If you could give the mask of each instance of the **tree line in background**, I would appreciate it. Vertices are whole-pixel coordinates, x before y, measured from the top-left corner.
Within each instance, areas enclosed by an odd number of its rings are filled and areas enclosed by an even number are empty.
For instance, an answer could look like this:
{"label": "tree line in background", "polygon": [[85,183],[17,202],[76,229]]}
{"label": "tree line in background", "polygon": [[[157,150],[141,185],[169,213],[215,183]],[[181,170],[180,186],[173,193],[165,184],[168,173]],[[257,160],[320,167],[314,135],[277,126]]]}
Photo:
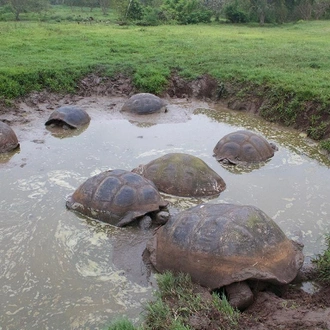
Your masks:
{"label": "tree line in background", "polygon": [[105,16],[110,10],[114,10],[118,15],[119,20],[126,23],[131,22],[140,25],[181,24],[187,24],[208,23],[214,20],[217,21],[224,20],[234,23],[258,22],[261,26],[267,23],[281,23],[300,20],[323,19],[330,19],[330,0],[0,0],[0,8],[10,10],[14,13],[16,21],[20,19],[20,14],[26,12],[41,12],[46,10],[52,5],[66,5],[72,8],[77,6],[90,8],[91,12],[94,8],[100,8]]}

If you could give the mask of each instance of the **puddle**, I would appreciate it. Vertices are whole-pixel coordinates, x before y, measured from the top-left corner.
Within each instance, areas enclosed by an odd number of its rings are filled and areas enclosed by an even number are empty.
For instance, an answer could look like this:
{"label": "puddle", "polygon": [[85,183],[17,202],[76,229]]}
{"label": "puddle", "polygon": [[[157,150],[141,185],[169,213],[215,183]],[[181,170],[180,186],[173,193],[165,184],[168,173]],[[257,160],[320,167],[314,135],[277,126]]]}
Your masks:
{"label": "puddle", "polygon": [[[168,152],[185,152],[201,158],[226,181],[227,189],[216,199],[203,200],[165,196],[171,203],[171,211],[175,212],[204,201],[212,203],[223,202],[255,205],[272,217],[290,238],[298,239],[305,244],[304,252],[308,259],[324,249],[323,234],[330,232],[329,215],[330,175],[329,160],[319,152],[316,145],[297,132],[283,129],[247,114],[221,109],[213,110],[215,106],[200,102],[192,102],[181,100],[170,100],[168,113],[156,114],[146,118],[123,115],[117,111],[125,100],[97,97],[80,99],[76,104],[86,109],[92,119],[88,127],[79,131],[58,132],[49,130],[43,125],[50,114],[49,110],[36,112],[25,125],[14,127],[20,142],[20,150],[0,157],[0,252],[2,298],[0,302],[0,329],[103,329],[112,319],[122,315],[137,320],[142,310],[143,303],[151,299],[153,290],[156,286],[154,277],[140,259],[146,241],[152,234],[135,228],[115,228],[78,215],[65,209],[65,198],[89,177],[105,170],[118,168],[130,170]],[[269,140],[276,143],[279,149],[273,158],[261,167],[247,170],[233,171],[220,165],[212,156],[212,151],[216,143],[226,134],[241,128],[250,129],[263,135]]]}

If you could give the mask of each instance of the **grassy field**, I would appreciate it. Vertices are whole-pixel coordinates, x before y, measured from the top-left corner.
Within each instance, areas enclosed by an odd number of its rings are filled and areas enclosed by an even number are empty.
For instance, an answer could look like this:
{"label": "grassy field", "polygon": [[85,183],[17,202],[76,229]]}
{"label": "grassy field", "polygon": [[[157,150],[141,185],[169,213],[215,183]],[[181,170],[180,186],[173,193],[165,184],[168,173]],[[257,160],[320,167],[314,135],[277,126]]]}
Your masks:
{"label": "grassy field", "polygon": [[[172,72],[176,72],[187,80],[191,80],[206,72],[225,85],[229,83],[237,85],[240,98],[252,92],[259,97],[266,97],[270,99],[268,108],[264,109],[264,116],[292,126],[308,102],[316,103],[318,110],[313,112],[313,120],[309,124],[318,128],[330,111],[330,41],[330,21],[300,22],[278,26],[263,27],[248,25],[211,24],[205,25],[140,27],[136,26],[122,26],[115,24],[115,19],[112,15],[103,19],[99,9],[94,9],[95,21],[72,21],[72,15],[88,17],[90,13],[85,10],[80,13],[77,8],[74,14],[53,11],[49,16],[31,21],[11,22],[0,22],[0,98],[12,99],[32,91],[47,88],[53,91],[74,91],[77,80],[91,71],[97,71],[104,75],[112,76],[120,72],[131,76],[136,87],[141,91],[160,93],[165,87]],[[322,126],[322,131],[314,138],[321,138],[326,134],[327,128]]]}

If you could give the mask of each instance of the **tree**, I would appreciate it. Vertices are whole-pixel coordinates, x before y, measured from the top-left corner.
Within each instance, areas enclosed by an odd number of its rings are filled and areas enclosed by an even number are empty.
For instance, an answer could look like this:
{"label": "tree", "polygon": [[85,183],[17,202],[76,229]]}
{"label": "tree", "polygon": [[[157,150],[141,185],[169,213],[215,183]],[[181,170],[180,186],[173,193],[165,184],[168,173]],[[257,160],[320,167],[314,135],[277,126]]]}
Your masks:
{"label": "tree", "polygon": [[220,15],[223,7],[225,3],[225,0],[201,0],[202,4],[208,9],[211,10],[214,16],[216,21],[219,21]]}
{"label": "tree", "polygon": [[99,0],[99,3],[103,14],[106,15],[110,6],[110,0]]}
{"label": "tree", "polygon": [[319,19],[326,14],[326,13],[330,8],[330,0],[315,0],[313,4],[313,12],[315,19]]}
{"label": "tree", "polygon": [[20,20],[20,14],[26,12],[38,12],[38,13],[49,8],[49,4],[48,0],[8,0],[8,2],[12,9],[15,15],[15,18],[17,21]]}

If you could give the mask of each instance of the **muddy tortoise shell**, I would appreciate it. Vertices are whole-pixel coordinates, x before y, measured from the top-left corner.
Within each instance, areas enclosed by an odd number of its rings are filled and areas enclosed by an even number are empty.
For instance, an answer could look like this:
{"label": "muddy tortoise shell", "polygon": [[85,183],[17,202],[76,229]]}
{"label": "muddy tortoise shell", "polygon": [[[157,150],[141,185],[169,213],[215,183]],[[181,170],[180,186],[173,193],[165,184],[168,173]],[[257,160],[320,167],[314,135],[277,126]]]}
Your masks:
{"label": "muddy tortoise shell", "polygon": [[169,153],[154,160],[145,165],[141,165],[132,171],[145,177],[150,180],[155,184],[159,191],[176,196],[189,197],[218,196],[226,187],[224,180],[203,161],[199,158],[185,153]]}
{"label": "muddy tortoise shell", "polygon": [[241,130],[225,135],[216,145],[213,150],[215,158],[220,162],[235,164],[242,164],[259,163],[265,161],[270,158],[274,156],[274,153],[277,149],[275,145],[268,142],[265,138],[250,131],[246,130]]}
{"label": "muddy tortoise shell", "polygon": [[45,124],[47,126],[53,124],[57,125],[61,125],[65,124],[69,126],[71,128],[77,128],[84,125],[88,124],[90,121],[90,117],[86,111],[78,107],[74,106],[62,106],[56,110],[52,112],[52,113],[48,119]]}
{"label": "muddy tortoise shell", "polygon": [[248,280],[266,281],[275,284],[286,284],[292,281],[296,276],[303,263],[304,258],[302,253],[292,241],[288,239],[284,233],[274,221],[262,211],[256,207],[248,205],[222,204],[202,204],[181,212],[171,217],[165,225],[159,228],[152,239],[147,245],[150,255],[150,261],[160,273],[168,270],[187,273],[191,275],[193,281],[211,289],[219,288],[237,282]]}
{"label": "muddy tortoise shell", "polygon": [[66,204],[68,208],[79,212],[90,217],[106,222],[119,227],[125,226],[136,219],[143,216],[148,213],[159,210],[167,205],[167,202],[163,200],[157,189],[153,183],[140,175],[120,169],[116,169],[103,172],[88,179],[68,198]]}
{"label": "muddy tortoise shell", "polygon": [[1,121],[0,122],[0,153],[3,153],[11,151],[19,147],[19,143],[16,135],[14,131],[10,126],[5,123]]}
{"label": "muddy tortoise shell", "polygon": [[125,102],[121,109],[122,112],[128,112],[140,115],[145,115],[163,111],[167,110],[166,109],[166,103],[160,98],[153,94],[149,93],[140,93],[132,96]]}

